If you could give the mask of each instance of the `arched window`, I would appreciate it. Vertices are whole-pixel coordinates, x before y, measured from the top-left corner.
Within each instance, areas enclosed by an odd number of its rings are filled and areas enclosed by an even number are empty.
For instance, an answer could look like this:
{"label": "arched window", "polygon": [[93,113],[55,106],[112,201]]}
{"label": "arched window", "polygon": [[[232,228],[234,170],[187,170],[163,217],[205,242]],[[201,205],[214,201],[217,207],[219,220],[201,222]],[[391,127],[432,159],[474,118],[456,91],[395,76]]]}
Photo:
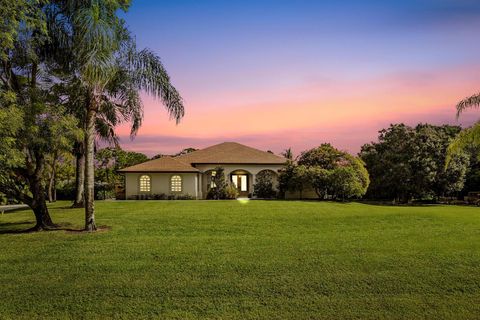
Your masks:
{"label": "arched window", "polygon": [[211,171],[210,182],[210,188],[215,188],[216,186],[216,184],[214,180],[216,175],[216,171]]}
{"label": "arched window", "polygon": [[146,175],[142,175],[139,179],[139,188],[140,192],[150,192],[151,190],[151,180],[150,176]]}
{"label": "arched window", "polygon": [[181,192],[182,190],[182,177],[178,175],[175,175],[171,177],[170,182],[170,186],[171,192]]}

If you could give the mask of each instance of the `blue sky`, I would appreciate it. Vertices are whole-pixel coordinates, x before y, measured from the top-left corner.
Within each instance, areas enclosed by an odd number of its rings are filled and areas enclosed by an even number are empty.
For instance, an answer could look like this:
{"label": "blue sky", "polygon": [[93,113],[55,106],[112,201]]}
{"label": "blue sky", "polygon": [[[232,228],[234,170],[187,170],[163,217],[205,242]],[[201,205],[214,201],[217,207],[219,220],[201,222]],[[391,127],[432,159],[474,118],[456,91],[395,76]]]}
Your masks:
{"label": "blue sky", "polygon": [[[453,108],[457,100],[475,92],[480,86],[478,75],[480,47],[477,37],[480,24],[480,1],[460,0],[452,1],[232,1],[134,1],[128,13],[124,16],[140,47],[149,47],[161,57],[175,84],[185,98],[187,114],[185,120],[178,126],[171,124],[157,101],[146,98],[145,124],[134,144],[125,140],[125,146],[147,152],[154,148],[171,151],[194,144],[199,147],[222,140],[244,141],[259,147],[280,150],[291,145],[298,151],[328,141],[354,153],[360,145],[374,139],[378,130],[392,122],[455,122]],[[357,139],[349,140],[341,137],[349,136],[348,128],[356,125],[355,120],[334,111],[341,108],[358,115],[360,109],[366,110],[365,118],[375,118]],[[238,118],[253,110],[263,110],[261,114],[272,118],[266,125],[244,116],[240,127],[233,120],[217,123],[218,129],[204,128],[205,119],[233,115]],[[286,132],[299,132],[303,141],[284,139],[276,142],[271,139]],[[150,146],[142,145],[142,139],[154,142],[156,136],[159,140]],[[365,125],[365,119],[359,115],[357,128]],[[471,123],[474,116],[467,115],[463,124]],[[453,114],[447,117],[447,107]],[[411,92],[411,99],[404,98]]]}

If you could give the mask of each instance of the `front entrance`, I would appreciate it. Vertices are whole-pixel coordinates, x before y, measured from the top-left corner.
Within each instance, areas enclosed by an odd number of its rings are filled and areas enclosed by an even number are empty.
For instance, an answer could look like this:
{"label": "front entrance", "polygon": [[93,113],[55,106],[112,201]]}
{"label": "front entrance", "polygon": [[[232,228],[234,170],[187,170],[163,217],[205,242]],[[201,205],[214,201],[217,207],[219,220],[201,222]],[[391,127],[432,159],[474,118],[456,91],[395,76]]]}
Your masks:
{"label": "front entrance", "polygon": [[237,189],[239,194],[239,197],[248,197],[248,187],[249,183],[248,179],[248,175],[243,173],[232,173],[231,176],[231,180],[233,184]]}

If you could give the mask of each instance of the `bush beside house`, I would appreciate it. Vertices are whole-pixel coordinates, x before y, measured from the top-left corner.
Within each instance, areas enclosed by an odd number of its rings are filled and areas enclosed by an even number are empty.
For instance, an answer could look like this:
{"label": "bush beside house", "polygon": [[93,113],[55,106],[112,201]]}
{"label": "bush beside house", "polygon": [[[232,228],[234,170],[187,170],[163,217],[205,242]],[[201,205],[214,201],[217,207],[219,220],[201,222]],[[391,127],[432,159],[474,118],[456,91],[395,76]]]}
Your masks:
{"label": "bush beside house", "polygon": [[224,172],[224,168],[220,167],[217,167],[214,169],[215,175],[212,176],[212,180],[206,198],[211,200],[215,200],[236,199],[238,196],[238,192],[236,188],[226,181]]}
{"label": "bush beside house", "polygon": [[313,189],[319,199],[345,200],[349,199],[362,197],[366,192],[370,182],[368,173],[360,159],[337,149],[329,144],[323,144],[318,147],[306,151],[301,154],[297,163],[290,161],[280,175],[279,180],[281,193],[285,194],[288,192],[298,192],[302,198],[305,191]]}
{"label": "bush beside house", "polygon": [[272,171],[265,170],[256,175],[256,178],[254,186],[254,197],[266,199],[271,199],[276,198],[278,193],[274,185],[274,177]]}

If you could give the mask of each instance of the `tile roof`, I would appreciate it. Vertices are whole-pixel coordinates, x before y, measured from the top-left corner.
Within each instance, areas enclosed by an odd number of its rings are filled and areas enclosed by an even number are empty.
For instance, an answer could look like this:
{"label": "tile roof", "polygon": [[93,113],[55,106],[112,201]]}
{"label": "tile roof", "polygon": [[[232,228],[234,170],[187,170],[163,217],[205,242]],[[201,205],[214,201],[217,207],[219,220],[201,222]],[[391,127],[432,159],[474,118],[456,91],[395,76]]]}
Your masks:
{"label": "tile roof", "polygon": [[133,166],[119,170],[119,172],[200,172],[192,165],[199,164],[285,164],[286,159],[282,157],[237,143],[233,142],[225,142],[176,157],[164,157],[152,160]]}
{"label": "tile roof", "polygon": [[194,164],[198,163],[207,164],[285,164],[286,159],[268,152],[263,151],[234,142],[225,142],[212,146],[177,157],[175,157],[183,162]]}
{"label": "tile roof", "polygon": [[199,172],[199,170],[195,168],[188,164],[171,157],[166,156],[129,167],[119,170],[119,172]]}

